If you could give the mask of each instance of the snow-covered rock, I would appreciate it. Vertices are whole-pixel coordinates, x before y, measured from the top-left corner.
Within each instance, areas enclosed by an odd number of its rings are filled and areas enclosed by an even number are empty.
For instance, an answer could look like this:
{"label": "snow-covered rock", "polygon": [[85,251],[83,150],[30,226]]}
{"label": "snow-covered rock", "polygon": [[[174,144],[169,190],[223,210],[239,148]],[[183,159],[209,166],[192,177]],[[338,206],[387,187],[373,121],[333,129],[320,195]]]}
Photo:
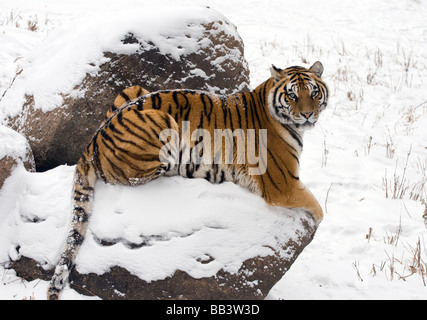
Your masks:
{"label": "snow-covered rock", "polygon": [[8,117],[8,125],[27,137],[33,150],[37,169],[43,171],[61,164],[72,164],[76,163],[93,134],[104,119],[106,112],[113,102],[118,92],[127,87],[138,84],[151,91],[183,88],[204,90],[225,94],[249,89],[249,70],[244,55],[244,46],[235,26],[217,11],[204,7],[147,8],[142,12],[125,12],[103,15],[91,22],[74,20],[51,33],[30,55],[22,67],[23,71],[8,90],[0,103],[0,119]]}
{"label": "snow-covered rock", "polygon": [[4,182],[10,175],[12,171],[17,165],[22,163],[26,169],[30,171],[34,171],[35,167],[33,155],[30,147],[25,137],[13,130],[7,127],[0,125],[0,190],[2,187]]}
{"label": "snow-covered rock", "polygon": [[[266,204],[263,199],[232,183],[214,185],[202,179],[185,179],[181,177],[164,177],[146,184],[135,187],[112,186],[98,181],[95,190],[93,215],[90,220],[89,230],[76,261],[76,265],[71,276],[71,287],[84,295],[93,294],[105,299],[260,299],[265,297],[273,286],[279,281],[314,235],[316,228],[311,216],[302,211],[271,207]],[[0,195],[0,211],[9,213],[0,226],[0,265],[11,261],[11,267],[16,270],[18,275],[28,280],[39,278],[49,280],[49,272],[60,258],[61,249],[66,237],[70,218],[72,179],[74,166],[60,166],[44,173],[28,173],[21,167],[16,170]]]}

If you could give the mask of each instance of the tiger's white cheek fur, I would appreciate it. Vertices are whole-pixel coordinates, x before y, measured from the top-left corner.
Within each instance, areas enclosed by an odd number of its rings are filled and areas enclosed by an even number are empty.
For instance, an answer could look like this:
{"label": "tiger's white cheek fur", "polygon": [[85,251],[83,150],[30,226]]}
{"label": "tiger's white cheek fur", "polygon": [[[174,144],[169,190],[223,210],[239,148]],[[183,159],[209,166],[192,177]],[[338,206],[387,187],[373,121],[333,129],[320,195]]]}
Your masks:
{"label": "tiger's white cheek fur", "polygon": [[271,90],[268,95],[268,108],[271,116],[277,121],[284,124],[288,124],[293,123],[290,113],[291,111],[291,107],[289,106],[285,106],[279,101],[275,99],[277,98],[274,94],[274,90]]}

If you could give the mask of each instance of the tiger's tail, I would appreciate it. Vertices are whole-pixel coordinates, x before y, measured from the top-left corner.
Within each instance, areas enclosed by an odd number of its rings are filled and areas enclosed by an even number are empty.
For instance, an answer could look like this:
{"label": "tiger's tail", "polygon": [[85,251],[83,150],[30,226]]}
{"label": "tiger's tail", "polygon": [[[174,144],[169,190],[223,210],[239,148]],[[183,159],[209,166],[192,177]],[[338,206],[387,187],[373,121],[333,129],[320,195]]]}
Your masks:
{"label": "tiger's tail", "polygon": [[73,204],[72,218],[70,230],[60,259],[56,267],[48,289],[48,300],[57,300],[61,291],[64,287],[68,279],[77,254],[85,236],[88,225],[88,221],[91,210],[96,175],[95,169],[89,160],[89,150],[87,150],[78,162],[76,166],[74,177]]}

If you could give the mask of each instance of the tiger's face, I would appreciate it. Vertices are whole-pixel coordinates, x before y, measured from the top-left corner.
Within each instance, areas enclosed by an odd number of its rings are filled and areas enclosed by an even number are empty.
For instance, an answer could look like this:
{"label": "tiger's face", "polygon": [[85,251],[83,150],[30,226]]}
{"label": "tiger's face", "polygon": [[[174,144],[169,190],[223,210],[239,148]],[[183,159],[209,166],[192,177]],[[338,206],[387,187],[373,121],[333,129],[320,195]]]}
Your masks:
{"label": "tiger's face", "polygon": [[320,112],[324,110],[327,104],[328,92],[327,86],[320,78],[323,72],[323,66],[320,62],[316,62],[308,69],[301,67],[291,67],[283,70],[272,66],[271,71],[274,82],[273,88],[269,92],[269,109],[272,116],[278,121],[283,124],[292,125],[301,130],[311,129],[318,120]]}

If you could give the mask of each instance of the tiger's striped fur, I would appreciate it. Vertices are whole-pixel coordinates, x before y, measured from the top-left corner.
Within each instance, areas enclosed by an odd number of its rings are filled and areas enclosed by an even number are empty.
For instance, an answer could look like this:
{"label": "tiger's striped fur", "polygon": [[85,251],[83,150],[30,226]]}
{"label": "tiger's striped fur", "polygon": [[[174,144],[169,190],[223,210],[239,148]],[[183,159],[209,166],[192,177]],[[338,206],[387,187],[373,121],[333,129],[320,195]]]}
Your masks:
{"label": "tiger's striped fur", "polygon": [[[189,90],[179,90],[161,91],[150,93],[138,86],[129,88],[121,93],[108,113],[108,118],[98,130],[76,166],[71,231],[49,287],[48,297],[56,300],[67,279],[87,229],[95,183],[98,178],[111,184],[133,185],[145,183],[162,175],[179,175],[190,178],[203,178],[214,183],[232,181],[263,197],[269,205],[293,208],[303,208],[309,211],[317,222],[322,221],[323,213],[318,201],[299,179],[299,159],[303,145],[302,139],[304,130],[313,126],[327,103],[328,94],[327,85],[320,79],[324,67],[317,61],[311,68],[291,67],[283,70],[272,66],[272,77],[250,92],[221,96],[205,92]],[[164,129],[181,133],[185,130],[193,131],[201,128],[205,129],[214,137],[214,129],[243,129],[244,133],[251,129],[267,129],[267,141],[261,141],[261,136],[256,134],[255,153],[259,153],[261,144],[267,146],[266,169],[264,174],[250,175],[248,170],[255,166],[238,160],[235,147],[233,151],[233,164],[200,164],[181,160],[186,150],[193,150],[198,142],[186,139],[180,142],[171,135],[168,140],[162,141],[159,137]],[[168,152],[174,162],[160,161],[160,151],[168,142],[171,146]],[[183,128],[186,122],[191,128]],[[224,154],[229,151],[222,147]]]}
{"label": "tiger's striped fur", "polygon": [[134,86],[129,87],[120,92],[114,101],[113,104],[107,112],[106,117],[106,119],[110,118],[115,111],[126,104],[130,103],[131,102],[137,98],[143,95],[149,94],[149,91],[138,85],[134,85]]}

